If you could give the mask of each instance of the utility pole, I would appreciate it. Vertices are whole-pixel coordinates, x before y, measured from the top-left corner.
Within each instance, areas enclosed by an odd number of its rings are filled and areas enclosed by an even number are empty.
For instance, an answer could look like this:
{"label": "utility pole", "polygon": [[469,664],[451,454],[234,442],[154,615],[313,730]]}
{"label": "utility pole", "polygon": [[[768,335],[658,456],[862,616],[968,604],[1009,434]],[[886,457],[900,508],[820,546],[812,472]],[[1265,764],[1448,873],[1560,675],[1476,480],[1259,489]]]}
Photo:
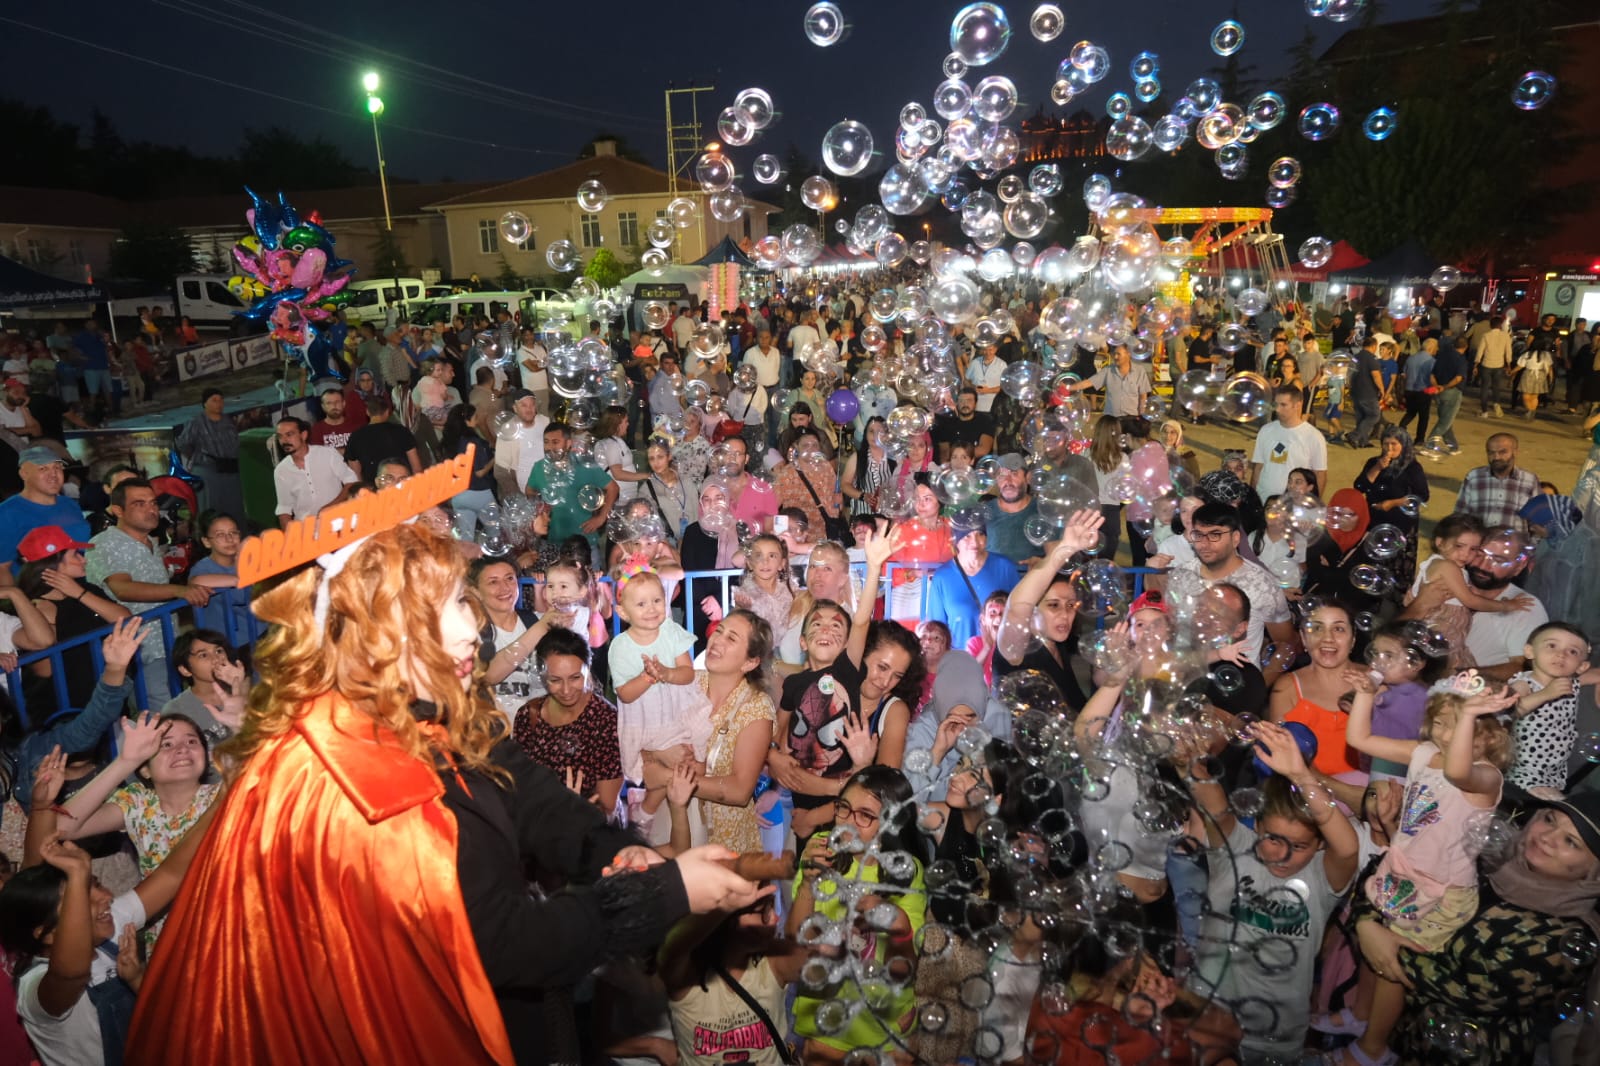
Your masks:
{"label": "utility pole", "polygon": [[[679,197],[688,183],[680,182],[680,175],[692,167],[706,147],[702,139],[702,129],[698,114],[698,94],[715,91],[715,86],[697,87],[691,82],[688,87],[679,88],[669,85],[665,92],[666,139],[668,158],[668,199]],[[707,251],[705,233],[705,193],[694,183],[693,196],[700,202],[697,217],[698,232],[702,254]],[[679,120],[674,119],[674,97],[679,97]],[[678,261],[684,259],[680,238],[678,244]]]}

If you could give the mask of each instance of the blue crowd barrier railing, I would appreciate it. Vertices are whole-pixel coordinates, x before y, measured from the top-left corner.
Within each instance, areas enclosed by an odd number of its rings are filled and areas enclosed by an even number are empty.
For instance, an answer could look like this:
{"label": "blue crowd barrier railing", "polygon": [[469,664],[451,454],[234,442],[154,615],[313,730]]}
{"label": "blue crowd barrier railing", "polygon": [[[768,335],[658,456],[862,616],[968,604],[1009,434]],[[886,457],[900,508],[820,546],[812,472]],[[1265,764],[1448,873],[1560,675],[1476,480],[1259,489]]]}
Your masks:
{"label": "blue crowd barrier railing", "polygon": [[[69,698],[65,655],[86,645],[97,677],[105,665],[100,645],[112,629],[109,625],[41,650],[19,654],[17,668],[6,672],[12,701],[16,708],[24,732],[40,728],[61,715],[77,713]],[[210,603],[221,607],[221,631],[236,650],[252,646],[266,630],[264,624],[249,610],[250,596],[246,589],[216,589]],[[167,690],[175,694],[183,690],[171,652],[178,633],[178,612],[191,610],[187,602],[173,601],[140,614],[143,623],[158,626],[162,650],[161,663],[167,674]],[[893,588],[895,575],[904,572],[916,572],[919,586],[916,619],[929,617],[929,577],[936,567],[923,563],[890,563],[881,586],[885,593],[885,617],[896,620],[912,616],[896,613]],[[51,684],[57,710],[36,723],[29,712],[23,683],[26,667],[47,660],[51,665]],[[694,583],[716,580],[719,602],[731,605],[733,582],[744,575],[743,569],[727,569],[686,572],[682,580],[687,594],[683,604],[686,627],[695,638],[695,605],[686,598]],[[148,709],[148,693],[142,652],[130,667],[137,706]],[[1143,593],[1146,576],[1165,572],[1144,566],[1121,571],[1132,577],[1132,596]],[[543,582],[523,577],[521,605],[530,610],[534,605],[534,588]],[[858,590],[865,581],[865,563],[852,563],[852,577]],[[620,633],[623,623],[620,614],[612,614],[611,634]]]}

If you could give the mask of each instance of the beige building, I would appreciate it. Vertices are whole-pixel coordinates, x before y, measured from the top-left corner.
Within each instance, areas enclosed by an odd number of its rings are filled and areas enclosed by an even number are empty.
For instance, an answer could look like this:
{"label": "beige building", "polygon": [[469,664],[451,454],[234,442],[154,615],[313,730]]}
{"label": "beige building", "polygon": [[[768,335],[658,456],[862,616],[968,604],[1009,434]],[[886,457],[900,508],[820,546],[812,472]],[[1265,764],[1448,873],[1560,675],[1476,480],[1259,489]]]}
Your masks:
{"label": "beige building", "polygon": [[127,218],[129,207],[123,201],[86,192],[26,187],[0,186],[0,253],[41,272],[67,280],[90,281],[107,275],[111,247]]}
{"label": "beige building", "polygon": [[[458,279],[475,273],[487,281],[502,271],[502,261],[523,276],[553,275],[545,259],[549,243],[563,239],[571,241],[586,263],[599,248],[609,249],[624,263],[632,262],[648,244],[645,232],[651,221],[664,214],[672,197],[666,172],[618,157],[615,141],[596,141],[594,156],[540,174],[437,201],[427,207],[445,218],[450,274]],[[727,236],[746,247],[767,234],[767,218],[780,209],[751,199],[744,217],[730,224],[717,221],[704,210],[704,198],[691,180],[680,184],[680,194],[693,196],[702,208],[697,224],[679,232],[679,241],[669,250],[676,262],[693,262]],[[535,227],[532,237],[521,247],[500,237],[498,220],[511,210],[525,214]],[[608,203],[597,213],[585,213],[574,199],[580,184],[597,179],[609,193]]]}

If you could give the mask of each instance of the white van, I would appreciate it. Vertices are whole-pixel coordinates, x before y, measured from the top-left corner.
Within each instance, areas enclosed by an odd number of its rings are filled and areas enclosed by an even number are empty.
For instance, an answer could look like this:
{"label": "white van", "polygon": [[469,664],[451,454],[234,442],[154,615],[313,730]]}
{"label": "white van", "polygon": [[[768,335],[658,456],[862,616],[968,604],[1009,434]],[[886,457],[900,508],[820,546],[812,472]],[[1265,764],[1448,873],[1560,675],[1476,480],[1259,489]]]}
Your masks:
{"label": "white van", "polygon": [[206,324],[228,326],[235,325],[237,313],[245,309],[245,305],[227,286],[228,276],[219,274],[184,274],[177,277],[174,283],[178,315],[188,317],[195,325]]}
{"label": "white van", "polygon": [[344,306],[346,322],[352,326],[368,320],[380,324],[386,319],[390,306],[399,304],[401,309],[424,300],[426,287],[422,278],[382,278],[353,282],[347,288],[350,298]]}

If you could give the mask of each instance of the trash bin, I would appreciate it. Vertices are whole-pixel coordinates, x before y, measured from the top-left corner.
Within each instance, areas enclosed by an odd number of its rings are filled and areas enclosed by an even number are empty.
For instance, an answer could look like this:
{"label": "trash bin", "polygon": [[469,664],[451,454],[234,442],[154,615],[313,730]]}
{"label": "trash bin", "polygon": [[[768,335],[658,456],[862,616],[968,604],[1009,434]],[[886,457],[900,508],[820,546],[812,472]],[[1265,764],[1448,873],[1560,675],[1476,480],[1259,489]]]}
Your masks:
{"label": "trash bin", "polygon": [[246,429],[240,433],[239,468],[246,519],[255,527],[263,529],[276,527],[276,492],[273,477],[276,458],[272,448],[276,433],[275,426]]}

